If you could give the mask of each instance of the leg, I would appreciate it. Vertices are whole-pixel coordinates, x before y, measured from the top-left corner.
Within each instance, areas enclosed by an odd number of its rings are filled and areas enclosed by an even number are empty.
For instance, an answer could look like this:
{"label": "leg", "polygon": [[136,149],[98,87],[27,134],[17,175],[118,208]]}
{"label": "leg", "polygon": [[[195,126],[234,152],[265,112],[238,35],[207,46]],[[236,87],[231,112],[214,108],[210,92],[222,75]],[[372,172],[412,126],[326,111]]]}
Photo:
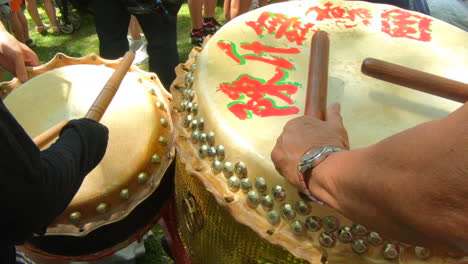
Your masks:
{"label": "leg", "polygon": [[[22,26],[23,37],[26,41],[31,40],[29,33],[28,24],[27,20],[24,14],[24,11],[20,8],[21,9],[17,12],[18,14],[18,19]],[[29,44],[28,46],[30,46]],[[32,44],[32,41],[31,42]]]}
{"label": "leg", "polygon": [[29,14],[34,22],[36,26],[36,28],[39,33],[45,30],[44,26],[38,12],[37,7],[37,1],[35,0],[26,0],[26,7],[28,11]]}
{"label": "leg", "polygon": [[212,18],[214,17],[217,3],[217,0],[203,0],[204,12],[204,17],[207,18]]}
{"label": "leg", "polygon": [[[61,31],[58,29],[58,25],[56,17],[56,11],[54,6],[51,0],[43,0],[44,6],[45,11],[48,17],[52,27],[54,30],[54,32],[59,32]],[[57,29],[59,30],[57,31],[56,29]]]}
{"label": "leg", "polygon": [[139,40],[141,39],[140,30],[140,26],[137,19],[132,14],[130,21],[129,27],[129,31],[130,35],[133,40]]}
{"label": "leg", "polygon": [[127,38],[128,29],[130,18],[130,16],[121,1],[111,0],[94,0],[93,2],[94,6],[96,31],[99,39],[100,56],[107,59],[116,59],[122,57],[129,48],[129,44]]}
{"label": "leg", "polygon": [[10,22],[15,38],[19,41],[23,43],[27,40],[23,38],[23,32],[21,23],[18,18],[18,11],[14,12],[12,12],[9,17]]}
{"label": "leg", "polygon": [[202,26],[202,10],[203,0],[188,0],[188,4],[191,18],[192,24],[192,28],[196,29],[200,29]]}
{"label": "leg", "polygon": [[230,19],[234,19],[236,17],[246,12],[248,12],[251,5],[251,0],[231,0],[231,6],[230,15]]}
{"label": "leg", "polygon": [[166,89],[168,89],[175,78],[175,67],[179,64],[179,60],[177,46],[177,29],[176,25],[177,21],[177,17],[175,16],[159,14],[149,14],[145,15],[136,15],[139,22],[146,37],[148,44],[147,50],[149,55],[149,70],[156,73]]}
{"label": "leg", "polygon": [[231,0],[224,0],[223,9],[224,14],[226,22],[230,21],[231,20],[230,13]]}

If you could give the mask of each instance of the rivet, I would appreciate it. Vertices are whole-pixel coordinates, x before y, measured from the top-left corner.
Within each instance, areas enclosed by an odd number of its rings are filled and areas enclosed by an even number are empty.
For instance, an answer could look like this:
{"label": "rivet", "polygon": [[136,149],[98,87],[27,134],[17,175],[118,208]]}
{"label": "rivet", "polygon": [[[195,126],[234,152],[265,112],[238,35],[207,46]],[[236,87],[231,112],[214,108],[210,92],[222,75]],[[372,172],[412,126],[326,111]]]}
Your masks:
{"label": "rivet", "polygon": [[399,248],[397,245],[391,244],[386,244],[383,246],[383,250],[382,253],[385,259],[392,260],[394,260],[398,258],[399,256]]}
{"label": "rivet", "polygon": [[294,220],[296,221],[292,221],[290,225],[292,232],[297,235],[300,235],[305,233],[305,227],[302,221],[298,220]]}
{"label": "rivet", "polygon": [[198,103],[193,103],[192,112],[195,117],[198,113],[199,107]]}
{"label": "rivet", "polygon": [[262,177],[256,177],[255,182],[255,186],[258,192],[262,192],[262,193],[266,191],[267,189],[267,185],[266,180]]}
{"label": "rivet", "polygon": [[275,210],[272,210],[267,213],[267,218],[269,222],[273,225],[277,225],[280,221],[280,217],[279,213]]}
{"label": "rivet", "polygon": [[261,203],[264,208],[268,210],[270,210],[272,209],[274,205],[274,201],[272,197],[273,196],[267,195],[266,195],[261,198]]}
{"label": "rivet", "polygon": [[251,190],[253,185],[250,179],[248,178],[242,178],[241,181],[241,189],[245,192],[247,192]]}
{"label": "rivet", "polygon": [[198,124],[200,132],[201,131],[203,131],[205,126],[205,122],[203,117],[200,117],[198,120]]}
{"label": "rivet", "polygon": [[355,252],[359,254],[363,254],[367,252],[368,248],[365,241],[361,239],[357,239],[352,242],[351,246],[354,252]]}
{"label": "rivet", "polygon": [[222,161],[225,159],[225,150],[223,145],[218,145],[216,148],[216,159]]}
{"label": "rivet", "polygon": [[301,215],[306,215],[310,213],[311,209],[311,208],[310,204],[302,200],[300,200],[296,202],[295,207],[297,212]]}
{"label": "rivet", "polygon": [[195,95],[195,94],[194,90],[191,89],[188,91],[186,96],[187,100],[192,101],[194,99]]}
{"label": "rivet", "polygon": [[124,200],[127,200],[128,199],[130,194],[129,195],[129,190],[127,189],[122,189],[120,192],[120,198]]}
{"label": "rivet", "polygon": [[185,128],[188,128],[190,125],[193,119],[191,114],[187,115],[184,119],[184,120],[183,124]]}
{"label": "rivet", "polygon": [[194,130],[191,135],[191,140],[193,144],[196,144],[197,143],[199,139],[200,133],[198,130]]}
{"label": "rivet", "polygon": [[167,137],[163,136],[160,136],[159,139],[159,143],[164,146],[168,145],[167,144],[167,140],[168,142]]}
{"label": "rivet", "polygon": [[138,178],[137,176],[138,182],[139,184],[143,184],[147,181],[149,176],[148,173],[144,172],[140,172],[142,173],[139,173]]}
{"label": "rivet", "polygon": [[152,157],[151,161],[153,165],[154,164],[155,165],[160,164],[161,161],[161,157],[157,154],[153,154]]}
{"label": "rivet", "polygon": [[192,131],[193,131],[197,130],[198,126],[198,122],[195,118],[194,120],[192,120],[190,125],[189,126]]}
{"label": "rivet", "polygon": [[163,103],[159,101],[157,102],[156,103],[156,107],[162,110],[164,110],[164,103]]}
{"label": "rivet", "polygon": [[351,231],[353,235],[358,236],[364,236],[368,234],[369,232],[366,227],[363,226],[358,224],[353,224],[352,228],[351,226]]}
{"label": "rivet", "polygon": [[336,217],[330,216],[326,216],[324,217],[323,217],[321,222],[323,227],[326,232],[331,232],[336,231],[339,227],[339,221]]}
{"label": "rivet", "polygon": [[186,86],[191,87],[194,81],[194,76],[190,75],[187,79]]}
{"label": "rivet", "polygon": [[155,88],[149,88],[148,91],[151,95],[156,95],[156,93],[154,89]]}
{"label": "rivet", "polygon": [[337,234],[338,238],[341,242],[345,243],[349,243],[353,241],[353,236],[351,232],[351,228],[346,226],[341,228],[337,231]]}
{"label": "rivet", "polygon": [[234,174],[234,170],[233,166],[231,162],[226,162],[224,163],[223,174],[226,176],[224,177],[229,177],[233,175]]}
{"label": "rivet", "polygon": [[185,111],[188,111],[186,112],[191,113],[192,112],[193,104],[192,102],[188,102],[186,106],[185,107]]}
{"label": "rivet", "polygon": [[195,72],[196,68],[196,64],[194,63],[190,65],[190,72],[193,72],[191,73]]}
{"label": "rivet", "polygon": [[199,157],[201,158],[205,158],[207,154],[209,147],[206,145],[202,145],[199,150]]}
{"label": "rivet", "polygon": [[284,189],[279,185],[277,185],[273,187],[272,190],[273,197],[277,200],[281,201],[285,199],[286,197],[286,193]]}
{"label": "rivet", "polygon": [[168,123],[166,119],[164,118],[160,118],[160,122],[163,127],[167,127],[168,125]]}
{"label": "rivet", "polygon": [[217,160],[216,160],[212,163],[212,167],[214,174],[217,174],[223,171],[223,163]]}
{"label": "rivet", "polygon": [[201,132],[199,136],[199,142],[202,144],[206,143],[206,133],[202,132]]}
{"label": "rivet", "polygon": [[209,145],[213,146],[215,141],[215,135],[213,131],[209,131],[207,134],[206,141]]}
{"label": "rivet", "polygon": [[78,223],[80,221],[81,217],[81,213],[79,212],[75,212],[71,213],[69,217],[72,222],[74,223]]}
{"label": "rivet", "polygon": [[247,168],[245,164],[246,163],[241,162],[237,162],[235,166],[235,173],[241,177],[242,178],[248,177],[247,176]]}
{"label": "rivet", "polygon": [[311,216],[306,219],[305,223],[308,230],[311,231],[315,232],[321,229],[322,226],[320,218],[316,216]]}
{"label": "rivet", "polygon": [[254,208],[258,207],[259,203],[260,203],[260,199],[259,194],[255,191],[249,191],[247,194],[247,204],[252,208]]}
{"label": "rivet", "polygon": [[239,190],[240,186],[240,179],[236,176],[232,176],[228,179],[227,183],[229,190],[231,190],[233,192],[237,192]]}
{"label": "rivet", "polygon": [[216,155],[216,148],[212,146],[210,147],[209,148],[207,152],[207,156],[211,159],[214,159]]}
{"label": "rivet", "polygon": [[180,104],[178,108],[179,113],[180,112],[184,112],[186,107],[188,103],[188,102],[187,100],[183,100]]}
{"label": "rivet", "polygon": [[372,245],[375,246],[377,246],[383,243],[383,240],[379,234],[375,232],[370,232],[367,237],[367,242]]}
{"label": "rivet", "polygon": [[423,259],[428,259],[431,255],[431,251],[429,249],[422,247],[416,246],[414,249],[415,254],[418,258]]}
{"label": "rivet", "polygon": [[107,212],[107,209],[108,207],[106,203],[101,203],[96,207],[96,211],[101,214],[103,214]]}
{"label": "rivet", "polygon": [[283,204],[280,209],[281,214],[284,218],[288,220],[292,220],[296,215],[295,211],[292,205],[290,204]]}
{"label": "rivet", "polygon": [[324,232],[322,233],[321,233],[319,238],[319,242],[322,246],[326,248],[330,248],[334,246],[336,241],[335,237],[334,236],[332,233]]}

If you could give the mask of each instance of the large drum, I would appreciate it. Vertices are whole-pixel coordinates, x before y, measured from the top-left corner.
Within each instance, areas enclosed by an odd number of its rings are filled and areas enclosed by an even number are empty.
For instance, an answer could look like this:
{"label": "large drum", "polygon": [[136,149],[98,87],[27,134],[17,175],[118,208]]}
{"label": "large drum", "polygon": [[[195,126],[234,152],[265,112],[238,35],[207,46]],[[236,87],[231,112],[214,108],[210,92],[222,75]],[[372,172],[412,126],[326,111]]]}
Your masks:
{"label": "large drum", "polygon": [[[173,127],[170,114],[171,104],[171,96],[162,86],[156,75],[142,71],[132,66],[123,80],[119,89],[104,115],[101,122],[109,128],[109,139],[107,151],[102,161],[85,179],[81,187],[69,206],[48,228],[45,236],[32,238],[26,245],[30,250],[43,256],[59,260],[95,260],[110,254],[140,238],[155,224],[159,217],[158,213],[165,200],[170,196],[173,185],[171,177],[163,177],[174,156],[172,144]],[[32,138],[61,121],[84,117],[86,113],[118,64],[118,61],[108,61],[92,55],[78,59],[59,54],[46,65],[30,70],[30,76],[36,76],[14,90],[5,100],[6,105]]]}
{"label": "large drum", "polygon": [[353,223],[332,209],[309,202],[275,170],[270,155],[276,141],[287,121],[304,114],[311,37],[318,29],[327,31],[331,38],[328,102],[339,101],[342,105],[342,112],[352,148],[368,146],[386,137],[423,122],[444,117],[459,107],[459,103],[369,78],[360,73],[361,63],[367,57],[377,58],[468,83],[468,36],[466,32],[430,17],[390,6],[348,1],[318,0],[314,1],[294,1],[271,5],[242,15],[223,26],[202,48],[193,50],[188,61],[177,69],[178,77],[171,89],[174,99],[175,142],[177,151],[176,200],[180,235],[194,263],[327,263],[331,264],[412,263],[466,263],[461,256],[438,255],[417,245],[409,245],[390,240],[358,223]]}

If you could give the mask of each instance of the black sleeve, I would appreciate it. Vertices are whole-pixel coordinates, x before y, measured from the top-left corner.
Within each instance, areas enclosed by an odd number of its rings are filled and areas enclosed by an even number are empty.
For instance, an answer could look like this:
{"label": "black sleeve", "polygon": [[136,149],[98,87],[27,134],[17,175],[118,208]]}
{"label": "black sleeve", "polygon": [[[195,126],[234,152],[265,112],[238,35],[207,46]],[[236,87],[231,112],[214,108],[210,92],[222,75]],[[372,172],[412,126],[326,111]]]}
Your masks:
{"label": "black sleeve", "polygon": [[65,209],[79,188],[86,174],[94,168],[101,160],[107,147],[108,131],[106,127],[92,120],[84,119],[70,121],[61,131],[59,139],[51,147],[41,152],[6,108],[0,100],[0,149],[1,153],[0,162],[0,226],[4,227],[0,241],[0,248],[16,243],[20,243],[35,233],[41,232],[47,225]]}

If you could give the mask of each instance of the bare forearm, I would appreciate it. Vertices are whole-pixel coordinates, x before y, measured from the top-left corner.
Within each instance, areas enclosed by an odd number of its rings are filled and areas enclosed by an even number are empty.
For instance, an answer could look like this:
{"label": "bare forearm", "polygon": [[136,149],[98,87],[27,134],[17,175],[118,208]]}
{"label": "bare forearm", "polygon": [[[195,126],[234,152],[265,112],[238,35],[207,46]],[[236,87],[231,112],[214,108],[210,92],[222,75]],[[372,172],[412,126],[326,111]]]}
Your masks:
{"label": "bare forearm", "polygon": [[444,245],[468,252],[468,103],[463,108],[444,119],[423,124],[388,138],[368,148],[336,153],[332,155],[314,169],[309,187],[313,193],[346,216],[373,229],[377,230],[393,238],[429,246],[439,246]]}

